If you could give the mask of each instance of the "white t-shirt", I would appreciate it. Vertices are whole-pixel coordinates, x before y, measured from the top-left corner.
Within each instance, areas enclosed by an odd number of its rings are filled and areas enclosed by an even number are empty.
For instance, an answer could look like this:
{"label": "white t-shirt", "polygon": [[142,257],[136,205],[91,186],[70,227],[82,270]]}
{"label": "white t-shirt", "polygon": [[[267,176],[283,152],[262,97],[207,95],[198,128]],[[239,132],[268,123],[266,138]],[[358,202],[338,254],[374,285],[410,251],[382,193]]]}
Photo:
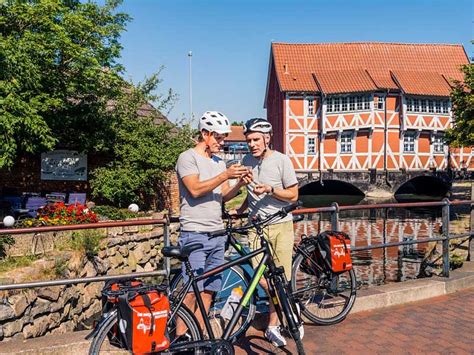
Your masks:
{"label": "white t-shirt", "polygon": [[[257,183],[269,185],[277,189],[285,189],[298,183],[295,171],[289,157],[277,151],[273,151],[270,155],[262,160],[257,159],[248,153],[243,159],[242,164],[247,167],[251,168],[253,172],[253,180]],[[283,207],[290,204],[267,194],[262,194],[258,196],[253,193],[253,188],[247,185],[249,214],[253,216],[257,214],[264,218],[269,215],[275,213]],[[290,214],[284,218],[273,222],[274,224],[293,220]]]}
{"label": "white t-shirt", "polygon": [[216,187],[214,190],[201,197],[194,198],[187,189],[182,181],[182,178],[189,175],[199,175],[199,181],[204,181],[212,178],[222,173],[226,168],[224,161],[216,156],[208,158],[197,153],[196,149],[192,148],[180,154],[176,166],[176,171],[178,176],[180,199],[180,220],[181,230],[209,232],[224,229],[222,218],[222,197],[221,186]]}

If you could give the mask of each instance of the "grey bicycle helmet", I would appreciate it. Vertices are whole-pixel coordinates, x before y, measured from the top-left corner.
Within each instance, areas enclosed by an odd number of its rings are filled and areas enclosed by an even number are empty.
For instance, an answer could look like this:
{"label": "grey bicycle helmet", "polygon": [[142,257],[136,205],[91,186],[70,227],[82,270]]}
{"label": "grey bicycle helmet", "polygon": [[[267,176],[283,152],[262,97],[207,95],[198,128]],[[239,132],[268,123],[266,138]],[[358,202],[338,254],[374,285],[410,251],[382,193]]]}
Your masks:
{"label": "grey bicycle helmet", "polygon": [[272,132],[272,126],[266,119],[260,118],[253,118],[249,120],[244,124],[244,131],[243,129],[244,134],[246,134],[252,132],[268,133],[271,134]]}

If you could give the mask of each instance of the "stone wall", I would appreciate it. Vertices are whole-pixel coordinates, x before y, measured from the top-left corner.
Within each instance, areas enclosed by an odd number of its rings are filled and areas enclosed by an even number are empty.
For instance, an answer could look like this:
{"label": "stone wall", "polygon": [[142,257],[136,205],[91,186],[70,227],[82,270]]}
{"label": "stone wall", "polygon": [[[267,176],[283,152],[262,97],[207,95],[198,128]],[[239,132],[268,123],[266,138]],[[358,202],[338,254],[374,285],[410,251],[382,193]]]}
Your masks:
{"label": "stone wall", "polygon": [[[19,290],[0,293],[0,341],[29,338],[50,334],[64,333],[70,331],[90,328],[100,314],[101,308],[100,292],[104,282],[39,288],[27,290]],[[164,244],[162,227],[150,227],[138,226],[136,227],[126,227],[110,228],[106,237],[100,241],[100,249],[97,255],[88,259],[83,254],[71,252],[63,252],[62,256],[66,261],[62,267],[65,278],[86,277],[158,270],[162,268],[162,256],[160,251]],[[57,266],[53,260],[39,260],[33,265],[32,269],[52,270]],[[171,240],[175,242],[177,225],[171,225]]]}

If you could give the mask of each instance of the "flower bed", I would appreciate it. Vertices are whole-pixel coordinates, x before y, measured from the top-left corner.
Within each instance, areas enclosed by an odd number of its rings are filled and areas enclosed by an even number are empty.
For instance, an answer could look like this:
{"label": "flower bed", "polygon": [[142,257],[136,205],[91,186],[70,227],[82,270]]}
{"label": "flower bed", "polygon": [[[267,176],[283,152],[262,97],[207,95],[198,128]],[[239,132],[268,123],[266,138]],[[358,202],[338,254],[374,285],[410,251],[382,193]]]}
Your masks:
{"label": "flower bed", "polygon": [[75,224],[94,223],[98,222],[98,218],[96,214],[85,206],[78,203],[71,205],[66,205],[62,202],[55,202],[57,203],[50,204],[38,210],[37,218],[34,218],[23,220],[17,225],[20,227],[30,227],[46,225],[60,225]]}

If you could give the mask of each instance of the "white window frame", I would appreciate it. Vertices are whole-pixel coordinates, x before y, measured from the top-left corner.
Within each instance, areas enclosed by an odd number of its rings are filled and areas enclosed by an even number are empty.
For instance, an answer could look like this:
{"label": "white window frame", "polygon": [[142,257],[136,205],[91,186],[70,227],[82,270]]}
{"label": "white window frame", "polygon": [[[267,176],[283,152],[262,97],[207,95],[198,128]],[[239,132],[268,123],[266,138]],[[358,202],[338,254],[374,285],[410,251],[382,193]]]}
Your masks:
{"label": "white window frame", "polygon": [[415,153],[415,149],[416,133],[415,131],[406,131],[403,138],[403,152],[406,153]]}
{"label": "white window frame", "polygon": [[[308,156],[312,156],[316,155],[316,136],[307,136],[307,138],[306,151]],[[311,142],[312,141],[314,142]]]}
{"label": "white window frame", "polygon": [[313,116],[315,115],[314,108],[314,97],[307,97],[306,100],[306,108],[307,116]]}
{"label": "white window frame", "polygon": [[381,95],[375,95],[375,96],[377,99],[377,103],[378,104],[374,105],[376,110],[384,110],[385,104],[385,96]]}
{"label": "white window frame", "polygon": [[340,135],[339,141],[340,149],[340,153],[343,154],[351,154],[353,151],[353,146],[354,132],[352,131],[342,131]]}
{"label": "white window frame", "polygon": [[444,135],[440,133],[437,133],[433,135],[432,146],[433,144],[433,153],[437,154],[444,153],[444,146],[445,148],[444,139]]}

